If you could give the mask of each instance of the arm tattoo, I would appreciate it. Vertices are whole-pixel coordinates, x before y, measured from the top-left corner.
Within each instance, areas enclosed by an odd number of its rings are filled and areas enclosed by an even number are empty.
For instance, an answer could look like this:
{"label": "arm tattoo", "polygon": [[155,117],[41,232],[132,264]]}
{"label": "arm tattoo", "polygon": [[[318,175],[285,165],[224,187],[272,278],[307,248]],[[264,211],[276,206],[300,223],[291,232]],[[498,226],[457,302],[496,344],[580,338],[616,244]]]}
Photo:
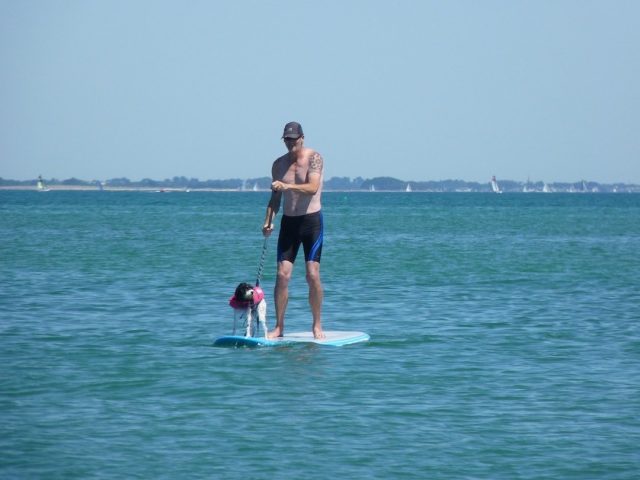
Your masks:
{"label": "arm tattoo", "polygon": [[309,164],[309,172],[314,172],[319,173],[322,171],[323,165],[323,161],[322,157],[319,153],[315,152],[314,152],[310,159]]}

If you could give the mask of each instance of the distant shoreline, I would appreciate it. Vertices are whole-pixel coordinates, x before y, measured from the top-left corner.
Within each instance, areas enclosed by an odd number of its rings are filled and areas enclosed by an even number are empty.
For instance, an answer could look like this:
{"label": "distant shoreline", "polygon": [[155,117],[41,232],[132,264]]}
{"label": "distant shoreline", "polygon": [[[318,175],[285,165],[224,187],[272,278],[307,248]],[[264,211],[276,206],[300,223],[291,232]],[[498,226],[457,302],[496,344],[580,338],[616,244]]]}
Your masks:
{"label": "distant shoreline", "polygon": [[[210,192],[249,193],[266,193],[270,191],[266,189],[250,190],[245,190],[234,188],[192,188],[188,189],[180,188],[125,187],[103,187],[102,189],[92,186],[51,185],[44,190],[40,190],[35,186],[0,186],[0,191],[31,191],[44,193],[57,191],[64,192],[72,191],[85,192],[135,192],[158,193],[187,193]],[[487,190],[415,190],[411,191],[392,189],[382,189],[373,191],[360,189],[329,189],[325,188],[323,192],[352,193],[404,193],[408,194],[417,193],[473,193],[493,194],[495,193]],[[640,189],[633,185],[635,188],[618,191],[605,190],[597,191],[578,191],[558,190],[550,192],[533,191],[527,192],[516,190],[507,191],[499,193],[533,193],[544,194],[548,193],[595,194],[605,194],[609,193],[622,194],[635,194],[640,193]]]}
{"label": "distant shoreline", "polygon": [[[453,179],[429,181],[407,181],[391,177],[357,178],[343,177],[333,177],[324,181],[323,188],[326,192],[405,192],[460,193],[562,193],[640,193],[640,185],[618,182],[607,184],[594,181],[581,180],[576,182],[558,182],[498,180],[494,176],[490,182],[472,182]],[[18,181],[0,177],[0,191],[14,190],[79,191],[130,191],[167,193],[172,192],[270,192],[271,177],[240,179],[207,180],[203,181],[194,178],[176,177],[159,181],[146,178],[139,181],[131,181],[126,178],[115,178],[103,181],[93,180],[89,182],[75,178],[63,180],[38,178],[34,180]]]}
{"label": "distant shoreline", "polygon": [[[231,192],[236,192],[240,190],[234,189],[197,188],[188,189],[180,188],[164,188],[142,187],[103,187],[102,189],[94,186],[80,186],[58,185],[52,185],[47,187],[43,192],[52,191],[99,191],[122,192],[133,192],[137,191],[144,192],[156,192],[160,193],[179,192],[187,193],[190,192],[222,192],[226,191]],[[0,186],[0,190],[27,191],[41,191],[35,186]]]}

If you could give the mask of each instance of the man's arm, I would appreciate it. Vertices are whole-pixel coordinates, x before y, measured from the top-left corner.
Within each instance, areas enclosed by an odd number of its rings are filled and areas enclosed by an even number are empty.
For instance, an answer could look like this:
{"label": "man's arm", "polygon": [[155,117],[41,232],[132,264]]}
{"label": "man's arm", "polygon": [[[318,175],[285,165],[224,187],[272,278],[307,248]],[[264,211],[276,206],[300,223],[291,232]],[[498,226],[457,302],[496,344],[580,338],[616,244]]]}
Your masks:
{"label": "man's arm", "polygon": [[[264,236],[268,236],[272,234],[273,228],[273,219],[277,214],[279,210],[281,203],[282,197],[282,193],[274,190],[271,195],[269,202],[267,206],[265,218],[263,225],[262,231]],[[276,165],[275,161],[272,170],[272,180],[275,179],[276,173]]]}
{"label": "man's arm", "polygon": [[298,192],[309,195],[313,195],[317,192],[321,185],[322,172],[323,166],[323,158],[318,152],[314,152],[309,159],[309,167],[307,175],[307,182],[302,184],[294,184],[284,183],[280,181],[274,181],[272,184],[272,189],[276,192],[287,190]]}
{"label": "man's arm", "polygon": [[267,206],[265,218],[262,230],[264,235],[266,236],[270,235],[273,230],[273,219],[278,213],[281,201],[282,193],[273,191],[270,200]]}

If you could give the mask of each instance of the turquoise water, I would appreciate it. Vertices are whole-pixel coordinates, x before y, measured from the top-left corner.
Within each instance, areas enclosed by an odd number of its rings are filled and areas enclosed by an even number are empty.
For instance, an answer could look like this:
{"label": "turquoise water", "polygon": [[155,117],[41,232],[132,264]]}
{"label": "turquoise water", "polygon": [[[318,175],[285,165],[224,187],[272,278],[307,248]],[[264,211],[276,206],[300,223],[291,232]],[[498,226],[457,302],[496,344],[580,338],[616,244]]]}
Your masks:
{"label": "turquoise water", "polygon": [[[227,302],[238,282],[254,280],[263,240],[259,232],[268,193],[4,192],[0,196],[0,478],[48,478],[401,479],[638,478],[640,457],[640,195],[364,193],[325,193],[325,237],[322,270],[325,287],[324,328],[367,331],[373,339],[367,344],[336,348],[309,346],[257,350],[212,348],[213,339],[230,331],[232,314]],[[286,327],[290,331],[310,329],[303,266],[296,266]],[[274,278],[275,239],[271,239],[263,283],[270,301]]]}

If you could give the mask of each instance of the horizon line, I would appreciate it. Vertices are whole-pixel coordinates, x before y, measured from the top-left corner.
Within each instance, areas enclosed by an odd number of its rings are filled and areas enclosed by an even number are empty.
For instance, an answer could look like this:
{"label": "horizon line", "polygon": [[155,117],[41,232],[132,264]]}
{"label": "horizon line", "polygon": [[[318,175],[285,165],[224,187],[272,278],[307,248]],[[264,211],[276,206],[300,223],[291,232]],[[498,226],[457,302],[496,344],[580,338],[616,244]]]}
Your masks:
{"label": "horizon line", "polygon": [[[55,177],[51,177],[47,179],[39,175],[39,177],[21,180],[0,177],[0,182],[13,182],[17,183],[36,182],[40,179],[51,182],[64,182],[75,181],[90,184],[102,183],[106,185],[107,182],[115,180],[125,180],[131,183],[139,183],[147,181],[159,183],[166,182],[173,182],[177,180],[185,181],[208,182],[220,182],[245,181],[271,180],[270,176],[250,177],[245,177],[213,178],[202,180],[196,177],[176,176],[159,180],[148,177],[144,177],[138,180],[132,180],[125,176],[114,177],[103,180],[96,178],[89,180],[85,180],[74,176],[64,179],[59,179]],[[364,182],[369,182],[377,180],[388,180],[414,184],[427,183],[458,182],[482,184],[490,184],[492,180],[489,177],[486,181],[470,180],[466,180],[458,178],[449,178],[437,180],[407,180],[387,175],[383,175],[372,177],[364,177],[359,175],[355,177],[334,175],[322,183],[332,182],[332,180],[349,179],[349,181],[360,179]],[[556,180],[548,182],[543,180],[514,180],[506,178],[496,178],[498,182],[507,182],[520,184],[524,185],[541,183],[549,185],[558,184],[578,184],[583,182],[604,185],[616,185],[637,186],[637,183],[626,181],[615,181],[611,182],[595,180],[588,180],[584,178],[573,181]]]}

